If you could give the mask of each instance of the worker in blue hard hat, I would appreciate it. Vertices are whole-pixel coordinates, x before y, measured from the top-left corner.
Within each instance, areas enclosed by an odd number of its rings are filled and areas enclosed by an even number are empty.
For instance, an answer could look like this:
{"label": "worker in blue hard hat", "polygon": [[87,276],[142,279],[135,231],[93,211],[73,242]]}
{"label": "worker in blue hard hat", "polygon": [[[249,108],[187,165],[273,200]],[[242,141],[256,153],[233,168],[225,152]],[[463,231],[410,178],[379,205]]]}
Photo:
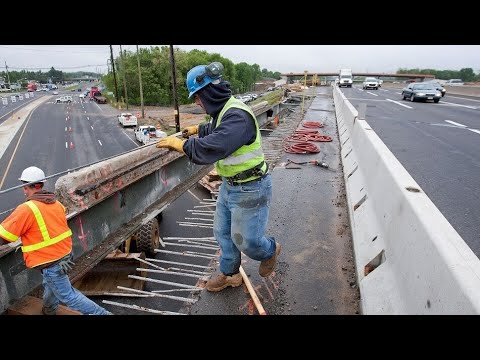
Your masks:
{"label": "worker in blue hard hat", "polygon": [[[189,92],[189,97],[193,96],[197,105],[201,106],[212,119],[209,123],[186,127],[182,133],[186,139],[180,139],[174,136],[162,139],[157,144],[157,148],[166,148],[183,153],[195,164],[215,164],[216,171],[223,178],[217,200],[213,232],[221,249],[220,262],[220,274],[206,282],[206,290],[216,292],[228,287],[236,287],[242,285],[242,277],[239,271],[241,263],[241,252],[255,260],[260,261],[259,274],[263,277],[269,276],[275,268],[281,246],[273,237],[265,236],[272,193],[272,183],[261,145],[261,136],[257,120],[251,108],[233,96],[228,82],[222,79],[223,65],[217,61],[207,65],[199,65],[191,69],[187,74],[186,84]],[[197,134],[199,137],[190,137]]]}

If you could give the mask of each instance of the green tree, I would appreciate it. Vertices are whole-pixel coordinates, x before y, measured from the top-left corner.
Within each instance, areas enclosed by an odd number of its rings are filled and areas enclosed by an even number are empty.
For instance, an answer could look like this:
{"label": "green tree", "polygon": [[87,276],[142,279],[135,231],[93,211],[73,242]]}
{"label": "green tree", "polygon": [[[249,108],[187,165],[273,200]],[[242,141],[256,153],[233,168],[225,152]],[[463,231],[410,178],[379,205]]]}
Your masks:
{"label": "green tree", "polygon": [[475,74],[472,68],[462,68],[459,72],[460,76],[458,77],[460,78],[465,82],[470,82],[475,80]]}

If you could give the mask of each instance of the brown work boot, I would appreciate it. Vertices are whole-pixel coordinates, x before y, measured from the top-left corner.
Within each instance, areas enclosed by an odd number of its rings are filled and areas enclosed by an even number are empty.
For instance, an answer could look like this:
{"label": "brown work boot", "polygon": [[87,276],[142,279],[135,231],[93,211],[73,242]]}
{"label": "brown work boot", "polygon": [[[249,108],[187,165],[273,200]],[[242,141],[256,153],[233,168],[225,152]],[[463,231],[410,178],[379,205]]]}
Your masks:
{"label": "brown work boot", "polygon": [[275,254],[269,259],[261,261],[259,268],[259,272],[260,276],[264,277],[268,277],[273,271],[275,269],[276,263],[277,258],[281,251],[281,244],[277,242],[276,243],[276,247]]}
{"label": "brown work boot", "polygon": [[42,309],[42,314],[45,315],[57,315],[57,311],[56,310],[52,310],[49,308],[43,306]]}
{"label": "brown work boot", "polygon": [[221,273],[214,277],[208,280],[205,287],[208,291],[212,292],[216,292],[220,291],[229,286],[233,287],[237,287],[241,285],[243,281],[242,277],[243,276],[239,273],[229,276],[227,276]]}

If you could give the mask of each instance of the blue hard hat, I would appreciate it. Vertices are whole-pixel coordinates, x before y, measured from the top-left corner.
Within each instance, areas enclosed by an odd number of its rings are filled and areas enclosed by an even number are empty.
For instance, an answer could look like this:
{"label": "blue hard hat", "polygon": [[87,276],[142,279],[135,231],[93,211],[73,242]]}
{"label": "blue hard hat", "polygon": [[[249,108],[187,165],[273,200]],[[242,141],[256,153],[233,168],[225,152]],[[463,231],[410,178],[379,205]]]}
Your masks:
{"label": "blue hard hat", "polygon": [[[189,92],[189,99],[195,93],[209,84],[221,78],[221,71],[223,70],[223,65],[219,63],[213,63],[209,65],[199,65],[191,69],[187,74],[186,84]],[[220,73],[218,76],[209,76],[208,74],[207,67],[212,67],[212,65],[214,70],[217,70],[217,73]]]}

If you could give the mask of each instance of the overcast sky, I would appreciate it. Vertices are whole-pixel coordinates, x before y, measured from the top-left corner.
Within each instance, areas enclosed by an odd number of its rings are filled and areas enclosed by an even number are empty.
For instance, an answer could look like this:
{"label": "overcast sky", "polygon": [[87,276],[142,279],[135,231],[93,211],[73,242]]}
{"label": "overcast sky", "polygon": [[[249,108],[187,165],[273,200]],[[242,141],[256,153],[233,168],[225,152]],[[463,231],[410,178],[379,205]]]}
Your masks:
{"label": "overcast sky", "polygon": [[[395,72],[400,68],[431,68],[441,70],[459,70],[463,68],[473,68],[475,73],[480,73],[480,45],[291,45],[174,45],[187,51],[197,48],[212,53],[218,53],[236,63],[244,62],[259,65],[261,69],[266,68],[271,71],[288,72],[302,72],[306,70],[313,72],[336,72],[341,68],[350,68],[355,72]],[[107,72],[107,60],[110,56],[109,45],[0,45],[0,70],[5,71],[5,60],[10,70],[24,69],[48,71],[52,65],[56,69],[68,72],[80,71]],[[135,45],[122,45],[123,49],[135,51]],[[119,53],[119,45],[113,45],[114,56]],[[153,45],[139,45],[148,48]]]}

